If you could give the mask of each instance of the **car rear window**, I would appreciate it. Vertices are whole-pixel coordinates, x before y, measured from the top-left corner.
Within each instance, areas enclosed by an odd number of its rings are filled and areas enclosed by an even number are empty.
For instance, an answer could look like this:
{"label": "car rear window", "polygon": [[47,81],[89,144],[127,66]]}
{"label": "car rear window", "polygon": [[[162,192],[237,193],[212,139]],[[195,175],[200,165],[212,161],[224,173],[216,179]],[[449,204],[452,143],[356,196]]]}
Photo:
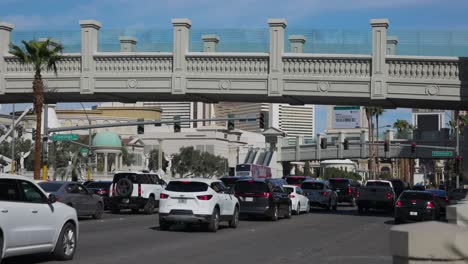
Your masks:
{"label": "car rear window", "polygon": [[403,192],[400,197],[400,199],[407,199],[424,200],[431,200],[432,198],[430,193],[420,192]]}
{"label": "car rear window", "polygon": [[46,182],[41,182],[37,184],[44,190],[44,191],[49,193],[53,192],[57,192],[61,187],[64,184],[60,183]]}
{"label": "car rear window", "polygon": [[88,188],[109,188],[111,184],[111,182],[92,182],[85,186]]}
{"label": "car rear window", "polygon": [[348,187],[349,183],[349,180],[345,179],[329,179],[329,184],[330,182],[331,187],[336,188],[344,188]]}
{"label": "car rear window", "polygon": [[288,177],[287,176],[286,181],[288,184],[297,185],[295,184],[300,184],[306,179],[303,177],[296,177],[292,176],[294,177]]}
{"label": "car rear window", "polygon": [[446,196],[446,192],[443,190],[426,190],[431,193],[435,196],[444,197]]}
{"label": "car rear window", "polygon": [[201,182],[183,181],[170,181],[165,190],[175,192],[202,192],[207,191],[208,187],[209,186],[205,183]]}
{"label": "car rear window", "polygon": [[324,188],[324,184],[319,182],[304,182],[301,187],[302,189],[315,190],[322,190]]}
{"label": "car rear window", "polygon": [[366,186],[370,186],[385,187],[390,187],[390,184],[386,182],[368,182],[367,181]]}
{"label": "car rear window", "polygon": [[284,187],[284,190],[287,191],[285,192],[289,194],[294,192],[294,189],[290,187]]}
{"label": "car rear window", "polygon": [[261,193],[270,191],[268,189],[268,188],[267,184],[263,182],[249,181],[239,181],[241,182],[237,182],[235,186],[235,191],[241,193]]}

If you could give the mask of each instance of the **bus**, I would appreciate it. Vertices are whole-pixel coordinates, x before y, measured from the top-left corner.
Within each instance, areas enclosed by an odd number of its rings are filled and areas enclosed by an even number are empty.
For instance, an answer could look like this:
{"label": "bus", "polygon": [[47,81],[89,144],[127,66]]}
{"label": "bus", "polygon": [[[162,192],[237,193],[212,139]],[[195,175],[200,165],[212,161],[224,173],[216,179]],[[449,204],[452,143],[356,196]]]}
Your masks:
{"label": "bus", "polygon": [[237,166],[236,164],[236,169],[235,176],[246,176],[251,177],[254,179],[261,179],[272,178],[271,168],[270,167],[256,164],[238,164]]}

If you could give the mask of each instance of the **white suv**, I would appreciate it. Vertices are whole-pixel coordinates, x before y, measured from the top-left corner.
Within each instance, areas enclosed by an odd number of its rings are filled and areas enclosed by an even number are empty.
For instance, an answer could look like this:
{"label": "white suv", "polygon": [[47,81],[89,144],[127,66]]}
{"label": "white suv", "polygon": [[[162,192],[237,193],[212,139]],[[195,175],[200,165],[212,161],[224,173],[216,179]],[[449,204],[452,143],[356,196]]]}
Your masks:
{"label": "white suv", "polygon": [[47,197],[44,191],[33,182],[26,178],[16,175],[10,175],[0,174],[0,263],[3,258],[22,255],[41,253],[52,253],[59,260],[72,260],[77,246],[78,232],[78,223],[77,214],[75,209],[64,204],[56,201],[56,197],[52,194]]}
{"label": "white suv", "polygon": [[117,213],[122,209],[130,209],[134,212],[138,212],[142,208],[146,214],[153,214],[156,208],[159,204],[159,197],[161,192],[167,184],[155,174],[147,172],[128,172],[118,172],[114,174],[113,182],[110,188],[110,196],[109,200],[111,212],[113,213]]}
{"label": "white suv", "polygon": [[228,188],[220,180],[202,179],[191,179],[171,180],[160,196],[159,220],[160,230],[168,230],[173,223],[199,223],[212,232],[216,232],[219,226],[219,221],[227,221],[232,228],[236,228],[239,221],[239,204],[238,200]]}

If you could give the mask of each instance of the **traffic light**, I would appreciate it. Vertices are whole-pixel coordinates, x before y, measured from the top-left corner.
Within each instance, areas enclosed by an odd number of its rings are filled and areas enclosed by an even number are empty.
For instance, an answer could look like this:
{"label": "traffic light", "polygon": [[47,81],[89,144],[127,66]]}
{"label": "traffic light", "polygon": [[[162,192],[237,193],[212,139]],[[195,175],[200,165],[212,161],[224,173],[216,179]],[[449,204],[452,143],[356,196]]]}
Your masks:
{"label": "traffic light", "polygon": [[459,174],[460,172],[461,156],[457,156],[455,160],[454,167],[454,173]]}
{"label": "traffic light", "polygon": [[416,151],[416,143],[414,142],[412,143],[411,144],[411,153],[415,153]]}
{"label": "traffic light", "polygon": [[327,147],[327,139],[325,138],[321,138],[320,145],[321,149],[326,149]]}
{"label": "traffic light", "polygon": [[233,119],[232,121],[231,118],[235,118],[235,114],[228,114],[228,118],[230,119],[229,121],[228,119],[227,125],[227,129],[230,130],[234,130],[235,126],[234,121]]}
{"label": "traffic light", "polygon": [[181,131],[180,116],[176,115],[178,116],[174,116],[174,132],[177,133]]}
{"label": "traffic light", "polygon": [[262,129],[268,128],[269,126],[269,113],[265,111],[262,111],[261,113],[260,111],[259,126]]}
{"label": "traffic light", "polygon": [[18,126],[17,129],[17,137],[20,138],[22,137],[23,133],[23,127],[22,126]]}
{"label": "traffic light", "polygon": [[387,141],[384,141],[384,150],[385,152],[389,152],[389,141],[385,140]]}
{"label": "traffic light", "polygon": [[349,139],[346,138],[346,140],[345,138],[343,144],[344,150],[348,150],[349,148]]}
{"label": "traffic light", "polygon": [[[137,130],[137,134],[144,134],[144,125],[138,125]],[[140,122],[144,121],[144,119],[139,119],[136,121]]]}

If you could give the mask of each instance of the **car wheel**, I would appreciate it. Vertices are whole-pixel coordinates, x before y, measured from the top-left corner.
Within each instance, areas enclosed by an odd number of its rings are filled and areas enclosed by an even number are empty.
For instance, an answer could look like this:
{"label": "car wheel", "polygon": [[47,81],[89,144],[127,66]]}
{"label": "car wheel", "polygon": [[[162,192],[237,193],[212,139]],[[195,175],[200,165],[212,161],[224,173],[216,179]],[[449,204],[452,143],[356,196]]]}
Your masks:
{"label": "car wheel", "polygon": [[103,214],[104,210],[103,204],[100,202],[98,204],[97,202],[95,213],[93,214],[93,218],[96,219],[101,219]]}
{"label": "car wheel", "polygon": [[236,205],[236,209],[235,207],[234,213],[231,220],[229,222],[229,226],[232,228],[237,228],[239,221],[239,210],[237,206]]}
{"label": "car wheel", "polygon": [[364,212],[364,208],[363,208],[359,206],[358,207],[358,214],[363,214]]}
{"label": "car wheel", "polygon": [[402,223],[401,219],[397,218],[394,219],[394,224],[397,225]]}
{"label": "car wheel", "polygon": [[131,212],[135,214],[139,212],[139,209],[137,208],[131,208]]}
{"label": "car wheel", "polygon": [[120,213],[120,208],[116,205],[111,205],[110,208],[112,214],[116,214]]}
{"label": "car wheel", "polygon": [[169,229],[171,226],[171,222],[166,221],[161,219],[159,219],[159,224],[160,230],[165,231],[169,230]]}
{"label": "car wheel", "polygon": [[3,237],[4,236],[0,235],[0,263],[2,262],[3,252],[3,243],[4,245],[3,238]]}
{"label": "car wheel", "polygon": [[284,216],[285,219],[290,219],[292,215],[292,205],[290,204],[289,203],[287,212]]}
{"label": "car wheel", "polygon": [[299,202],[296,208],[297,209],[293,211],[294,216],[295,215],[299,215],[300,214],[301,206]]}
{"label": "car wheel", "polygon": [[155,200],[153,196],[150,196],[144,208],[144,210],[145,214],[150,215],[154,213],[155,209]]}
{"label": "car wheel", "polygon": [[335,211],[337,211],[337,202],[336,200],[333,206],[332,205],[332,210]]}
{"label": "car wheel", "polygon": [[273,210],[273,212],[271,218],[272,221],[277,221],[278,219],[279,211],[278,206],[275,206]]}
{"label": "car wheel", "polygon": [[327,211],[332,211],[333,209],[331,200],[329,200],[329,201],[326,208]]}
{"label": "car wheel", "polygon": [[76,229],[74,225],[70,223],[66,223],[62,229],[58,238],[54,253],[55,258],[59,260],[72,260],[75,253],[77,244],[76,235]]}
{"label": "car wheel", "polygon": [[209,223],[208,226],[208,231],[213,232],[217,232],[217,231],[219,227],[219,223],[220,219],[219,210],[216,208],[215,208]]}

